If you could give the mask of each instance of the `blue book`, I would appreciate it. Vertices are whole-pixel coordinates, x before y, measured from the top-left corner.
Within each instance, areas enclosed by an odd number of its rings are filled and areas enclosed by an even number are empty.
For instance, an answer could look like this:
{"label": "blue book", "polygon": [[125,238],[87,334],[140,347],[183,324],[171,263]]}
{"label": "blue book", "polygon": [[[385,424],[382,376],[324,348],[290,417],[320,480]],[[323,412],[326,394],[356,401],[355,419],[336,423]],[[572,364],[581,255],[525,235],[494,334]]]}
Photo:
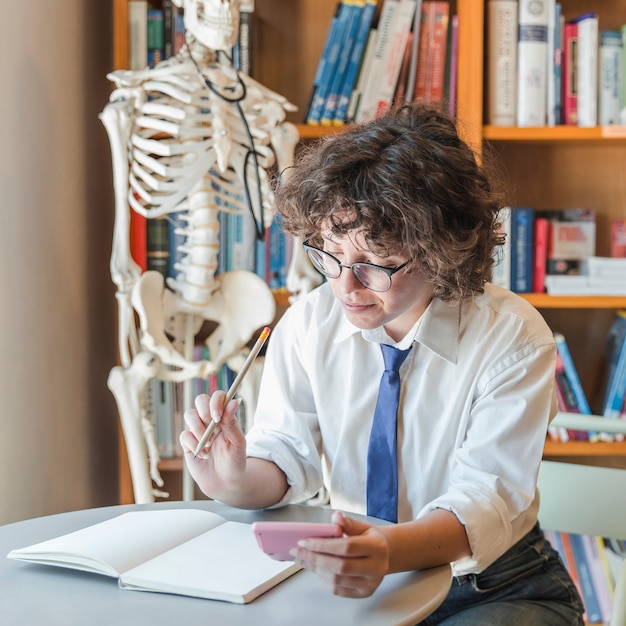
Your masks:
{"label": "blue book", "polygon": [[553,332],[557,349],[562,359],[566,375],[576,399],[577,406],[580,412],[584,414],[591,414],[591,410],[584,391],[568,346],[565,338],[563,334],[558,332]]}
{"label": "blue book", "polygon": [[589,562],[588,562],[582,536],[571,532],[569,536],[572,549],[576,563],[580,586],[586,611],[586,623],[603,623],[601,611],[597,598],[597,593],[594,586]]}
{"label": "blue book", "polygon": [[526,207],[513,207],[511,211],[511,290],[517,293],[531,293],[533,289],[534,245],[534,209]]}
{"label": "blue book", "polygon": [[620,357],[626,343],[626,310],[620,310],[617,313],[607,335],[604,353],[607,360],[606,387],[603,405],[603,414],[606,416],[613,401],[612,397],[615,392],[616,371]]}
{"label": "blue book", "polygon": [[617,357],[614,368],[611,374],[609,381],[603,413],[605,417],[615,418],[619,418],[625,403],[626,389],[626,341],[622,335],[621,344],[618,352],[616,348]]}
{"label": "blue book", "polygon": [[345,123],[347,118],[348,108],[352,94],[363,59],[366,45],[376,9],[377,0],[366,0],[361,16],[353,47],[352,48],[348,65],[340,94],[338,100],[333,122],[336,125],[341,125]]}
{"label": "blue book", "polygon": [[307,124],[319,125],[328,93],[329,93],[345,35],[351,13],[354,8],[353,3],[349,0],[343,0],[340,4],[335,18],[332,20],[328,35],[316,74],[314,92],[307,117]]}
{"label": "blue book", "polygon": [[359,26],[364,8],[364,0],[355,0],[349,4],[349,12],[345,29],[344,36],[335,69],[324,105],[320,120],[320,124],[329,126],[333,123],[337,107],[340,94],[342,90],[351,56],[351,53]]}

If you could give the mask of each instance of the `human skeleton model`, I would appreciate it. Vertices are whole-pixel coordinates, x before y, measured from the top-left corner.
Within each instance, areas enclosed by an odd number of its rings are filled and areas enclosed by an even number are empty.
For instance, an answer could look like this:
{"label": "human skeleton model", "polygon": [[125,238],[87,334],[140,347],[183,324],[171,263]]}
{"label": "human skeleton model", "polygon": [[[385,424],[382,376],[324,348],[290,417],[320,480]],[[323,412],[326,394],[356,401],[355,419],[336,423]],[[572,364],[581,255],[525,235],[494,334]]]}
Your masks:
{"label": "human skeleton model", "polygon": [[[116,212],[110,270],[117,289],[120,364],[111,370],[107,383],[116,399],[126,443],[136,503],[152,501],[163,483],[157,467],[159,456],[153,429],[146,415],[145,389],[150,379],[185,381],[186,405],[191,404],[193,378],[209,376],[227,362],[235,371],[242,362],[246,344],[254,331],[274,320],[275,300],[266,283],[252,272],[234,271],[216,275],[219,247],[219,210],[254,217],[258,231],[271,224],[273,216],[267,170],[276,166],[280,172],[290,165],[299,136],[294,125],[285,122],[285,113],[296,109],[287,100],[246,76],[237,74],[225,52],[232,48],[238,33],[239,0],[176,0],[184,9],[187,46],[175,57],[143,71],[115,71],[108,76],[117,85],[101,116],[111,144]],[[183,256],[174,279],[168,278],[168,290],[159,271],[142,272],[130,255],[130,209],[150,219],[182,210],[185,217]],[[292,291],[308,292],[316,283],[318,277],[297,253],[289,273],[288,286]],[[206,341],[211,361],[193,360],[194,337],[207,319],[217,325]],[[249,409],[253,408],[258,372],[248,376],[240,391]],[[183,485],[183,496],[189,500],[191,485]]]}

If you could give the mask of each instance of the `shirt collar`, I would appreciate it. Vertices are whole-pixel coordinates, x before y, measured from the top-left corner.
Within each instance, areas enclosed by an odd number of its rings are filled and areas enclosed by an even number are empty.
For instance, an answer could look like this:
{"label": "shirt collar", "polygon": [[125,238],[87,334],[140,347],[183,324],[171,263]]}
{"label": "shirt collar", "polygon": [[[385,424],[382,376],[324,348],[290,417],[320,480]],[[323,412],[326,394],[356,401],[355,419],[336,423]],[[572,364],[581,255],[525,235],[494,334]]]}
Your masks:
{"label": "shirt collar", "polygon": [[401,349],[407,349],[414,341],[420,343],[449,362],[455,363],[457,358],[461,312],[461,304],[444,302],[435,298],[431,302],[422,316],[402,340],[396,344],[389,338],[382,327],[369,330],[362,330],[350,323],[344,316],[335,336],[334,343],[339,343],[360,332],[366,340],[376,343],[390,343]]}

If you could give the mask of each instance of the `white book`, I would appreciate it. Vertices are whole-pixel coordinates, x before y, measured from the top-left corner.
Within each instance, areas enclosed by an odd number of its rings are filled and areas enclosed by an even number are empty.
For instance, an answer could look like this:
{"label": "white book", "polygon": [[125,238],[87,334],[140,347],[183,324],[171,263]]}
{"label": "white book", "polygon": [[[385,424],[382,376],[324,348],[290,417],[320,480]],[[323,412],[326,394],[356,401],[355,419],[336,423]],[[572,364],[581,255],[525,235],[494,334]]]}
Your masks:
{"label": "white book", "polygon": [[556,95],[555,72],[555,21],[556,17],[555,10],[556,3],[555,0],[546,0],[547,5],[548,17],[547,46],[547,67],[546,71],[547,83],[546,125],[551,127],[556,125],[555,111]]}
{"label": "white book", "polygon": [[378,34],[377,28],[371,28],[368,36],[363,57],[356,84],[351,95],[348,107],[347,120],[354,120],[357,118],[361,103],[363,90],[366,82],[366,78],[369,74],[372,61],[377,44]]}
{"label": "white book", "polygon": [[510,208],[506,207],[501,209],[498,218],[501,224],[500,231],[505,237],[504,242],[501,246],[497,247],[494,253],[494,264],[492,278],[492,284],[511,290],[511,212]]}
{"label": "white book", "polygon": [[11,559],[84,571],[117,578],[122,589],[168,593],[243,604],[251,601],[300,569],[295,563],[275,561],[259,549],[250,524],[229,521],[212,512],[194,509],[170,509],[130,512],[60,537],[11,551],[7,557]]}
{"label": "white book", "polygon": [[586,13],[574,19],[578,26],[578,53],[577,57],[578,63],[577,76],[578,114],[578,127],[593,127],[597,125],[598,77],[597,73],[598,59],[598,15],[594,13]]}
{"label": "white book", "polygon": [[519,0],[518,51],[517,125],[521,127],[546,126],[547,102],[547,81],[548,29],[549,20],[548,15],[549,6],[547,0]]}
{"label": "white book", "polygon": [[147,21],[148,0],[129,0],[128,5],[128,40],[129,62],[128,68],[131,70],[144,70],[148,65]]}
{"label": "white book", "polygon": [[386,113],[390,106],[394,95],[403,58],[412,26],[416,8],[416,0],[385,0],[378,25],[378,38],[376,47],[366,79],[356,120],[358,122],[366,122]]}
{"label": "white book", "polygon": [[516,122],[517,62],[518,32],[518,13],[519,9],[517,0],[489,0],[488,5],[488,118],[489,124],[497,126],[514,126]]}
{"label": "white book", "polygon": [[620,31],[601,31],[599,43],[598,118],[599,125],[615,125],[620,123],[620,91],[623,71],[622,48],[622,39]]}

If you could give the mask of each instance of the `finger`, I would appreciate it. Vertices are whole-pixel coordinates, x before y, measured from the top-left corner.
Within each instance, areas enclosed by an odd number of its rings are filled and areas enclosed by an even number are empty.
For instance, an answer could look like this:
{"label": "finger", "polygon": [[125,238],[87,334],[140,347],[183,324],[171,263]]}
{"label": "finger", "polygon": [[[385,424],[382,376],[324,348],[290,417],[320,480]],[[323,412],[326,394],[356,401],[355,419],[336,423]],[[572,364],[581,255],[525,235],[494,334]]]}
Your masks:
{"label": "finger", "polygon": [[199,394],[195,399],[194,404],[200,418],[207,424],[211,419],[210,406],[210,396],[207,394]]}
{"label": "finger", "polygon": [[372,524],[349,517],[338,511],[334,511],[332,518],[332,522],[339,524],[342,528],[345,535],[352,536],[363,534],[372,527]]}

